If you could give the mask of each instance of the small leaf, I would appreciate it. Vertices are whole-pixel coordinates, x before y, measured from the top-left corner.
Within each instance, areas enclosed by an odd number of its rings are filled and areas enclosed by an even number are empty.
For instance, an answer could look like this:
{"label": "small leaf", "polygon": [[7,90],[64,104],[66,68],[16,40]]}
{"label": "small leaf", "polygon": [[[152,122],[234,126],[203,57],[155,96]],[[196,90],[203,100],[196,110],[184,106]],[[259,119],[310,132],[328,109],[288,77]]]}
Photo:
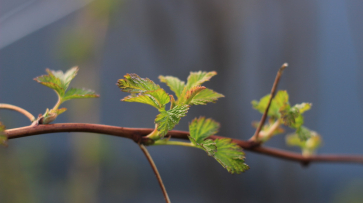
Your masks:
{"label": "small leaf", "polygon": [[301,104],[297,104],[292,107],[291,107],[288,105],[286,105],[281,108],[280,109],[281,117],[284,124],[292,128],[298,129],[299,127],[303,125],[304,121],[304,118],[302,114],[303,113],[311,108],[311,104],[309,103],[303,103]]}
{"label": "small leaf", "polygon": [[208,156],[214,156],[214,155],[217,151],[217,147],[215,142],[214,141],[210,139],[204,140],[198,143],[197,143],[193,137],[189,136],[188,136],[192,143],[199,148],[207,152]]}
{"label": "small leaf", "polygon": [[79,68],[78,67],[74,67],[70,69],[65,73],[64,73],[61,71],[53,71],[48,69],[46,70],[51,77],[52,75],[56,78],[57,78],[61,81],[62,87],[65,91],[67,89],[70,83],[74,78],[77,74],[79,70]]}
{"label": "small leaf", "polygon": [[295,108],[299,109],[299,111],[302,115],[305,111],[309,110],[310,110],[310,109],[312,105],[311,103],[300,103],[302,104],[297,104],[292,108],[296,107]]}
{"label": "small leaf", "polygon": [[148,91],[140,94],[136,96],[131,96],[133,95],[128,96],[121,100],[121,101],[132,102],[137,102],[141,103],[148,104],[160,110],[164,110],[167,103],[169,103],[170,99],[169,95],[162,89],[160,87],[160,89],[153,91]]}
{"label": "small leaf", "polygon": [[210,80],[211,78],[217,74],[218,73],[214,71],[208,72],[200,71],[198,72],[191,72],[187,80],[187,83],[185,88],[184,89],[185,92],[189,90],[193,87],[198,86],[205,82]]}
{"label": "small leaf", "polygon": [[231,139],[225,138],[221,139],[218,139],[214,140],[216,144],[217,148],[217,152],[215,152],[213,157],[225,168],[226,168],[229,173],[234,174],[234,173],[238,174],[245,171],[249,169],[249,165],[245,164],[244,158],[245,159],[244,153],[241,147],[240,147],[235,143],[231,142]]}
{"label": "small leaf", "polygon": [[161,111],[161,113],[156,117],[155,122],[157,125],[157,130],[160,131],[161,136],[162,136],[166,135],[168,131],[173,129],[175,125],[179,123],[180,119],[185,116],[189,108],[189,106],[187,105],[178,105],[174,107],[174,108],[167,111]]}
{"label": "small leaf", "polygon": [[[268,116],[278,118],[280,118],[281,114],[280,113],[280,108],[284,106],[289,106],[289,97],[286,91],[280,91],[282,90],[278,91],[272,101],[268,112]],[[255,101],[257,100],[252,101],[252,105],[254,109],[258,110],[262,115],[267,107],[268,102],[270,98],[270,94],[269,94],[260,99],[260,101]]]}
{"label": "small leaf", "polygon": [[62,102],[72,99],[87,98],[98,98],[99,96],[92,90],[80,88],[72,88],[66,92],[62,100]]}
{"label": "small leaf", "polygon": [[[290,108],[290,106],[288,105],[284,105],[286,106],[280,109],[282,110],[280,110],[282,122],[286,125],[290,127],[297,128],[299,124],[296,124],[296,119],[301,116],[298,109],[294,108]],[[300,122],[301,122],[301,117],[300,120],[299,118]]]}
{"label": "small leaf", "polygon": [[124,77],[124,79],[119,79],[117,84],[122,91],[132,93],[142,93],[148,91],[153,91],[161,88],[160,87],[160,86],[155,84],[154,82],[147,78],[141,78],[136,74],[126,74]]}
{"label": "small leaf", "polygon": [[312,134],[312,132],[307,128],[303,126],[302,126],[298,128],[297,127],[296,133],[300,140],[304,141],[310,138],[311,138]]}
{"label": "small leaf", "polygon": [[8,139],[4,131],[6,130],[4,129],[6,129],[4,125],[0,122],[0,144],[6,146],[8,146],[8,142],[7,141]]}
{"label": "small leaf", "polygon": [[61,100],[61,103],[68,100],[78,98],[92,98],[99,97],[94,91],[85,89],[73,88],[66,92],[72,79],[77,75],[78,71],[78,67],[73,67],[64,73],[61,71],[55,71],[47,69],[46,68],[46,72],[49,74],[47,75],[43,75],[38,77],[33,80],[35,80],[39,83],[51,88],[56,92]]}
{"label": "small leaf", "polygon": [[306,156],[312,155],[315,153],[316,149],[320,147],[322,142],[321,136],[319,134],[304,127],[305,131],[309,131],[309,135],[310,135],[307,139],[303,140],[302,140],[299,134],[297,133],[290,134],[286,136],[286,141],[287,145],[292,146],[297,146],[301,148],[303,152],[303,155]]}
{"label": "small leaf", "polygon": [[[52,89],[57,93],[59,97],[62,97],[64,95],[65,91],[65,90],[62,86],[60,79],[53,77],[49,75],[43,75],[33,79],[37,81],[37,82],[48,87]],[[49,69],[46,70],[49,71]]]}
{"label": "small leaf", "polygon": [[166,83],[169,88],[174,92],[177,97],[178,98],[179,98],[185,86],[185,82],[175,77],[171,76],[159,76],[160,81]]}
{"label": "small leaf", "polygon": [[173,95],[169,95],[170,97],[170,103],[171,101],[170,109],[174,108],[177,104],[176,103],[175,99],[174,99]]}
{"label": "small leaf", "polygon": [[206,151],[209,157],[210,156],[214,156],[217,151],[218,151],[216,143],[212,140],[211,139],[207,139],[200,143],[200,147]]}
{"label": "small leaf", "polygon": [[212,135],[216,133],[219,127],[218,123],[211,119],[205,119],[205,117],[201,117],[197,119],[194,119],[189,125],[189,130],[190,134],[189,138],[192,143],[199,148],[207,152],[208,155],[213,157],[225,168],[231,173],[239,173],[243,172],[249,168],[244,162],[244,153],[241,148],[236,144],[231,142],[231,139],[226,138],[213,140],[207,138]]}
{"label": "small leaf", "polygon": [[197,86],[193,87],[186,92],[183,97],[180,98],[178,102],[180,103],[178,104],[189,104],[193,98],[194,97],[203,90],[206,89],[204,86]]}
{"label": "small leaf", "polygon": [[204,117],[200,117],[197,119],[196,117],[189,125],[189,130],[190,136],[194,139],[196,143],[200,143],[208,137],[217,133],[220,126],[217,122],[209,118],[207,119]]}
{"label": "small leaf", "polygon": [[222,97],[224,97],[224,95],[218,93],[213,91],[213,90],[206,88],[201,91],[193,97],[189,104],[192,105],[204,105],[210,102],[214,102],[213,103],[218,99]]}

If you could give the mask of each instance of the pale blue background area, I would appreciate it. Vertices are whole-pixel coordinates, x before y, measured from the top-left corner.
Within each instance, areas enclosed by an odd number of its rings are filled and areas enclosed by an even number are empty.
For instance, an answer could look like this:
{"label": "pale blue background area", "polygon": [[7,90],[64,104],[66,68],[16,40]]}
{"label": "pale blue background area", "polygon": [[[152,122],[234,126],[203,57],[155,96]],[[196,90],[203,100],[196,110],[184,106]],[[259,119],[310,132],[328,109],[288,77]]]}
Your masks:
{"label": "pale blue background area", "polygon": [[[251,108],[250,102],[263,96],[269,92],[277,70],[286,61],[290,66],[284,73],[279,88],[289,91],[291,103],[313,102],[312,110],[306,113],[306,126],[318,132],[323,136],[324,144],[318,153],[362,154],[363,132],[363,87],[362,83],[363,53],[363,2],[350,0],[309,1],[174,0],[135,0],[126,2],[115,15],[113,24],[109,28],[99,64],[100,123],[129,127],[153,127],[153,120],[158,111],[146,105],[119,102],[126,94],[119,91],[114,83],[126,73],[135,73],[156,81],[158,75],[173,75],[185,80],[190,71],[204,70],[209,71],[216,70],[219,74],[205,85],[227,96],[214,104],[193,107],[176,129],[187,130],[187,123],[199,115],[212,117],[221,123],[220,135],[247,140],[254,132],[250,121],[259,120],[260,115]],[[242,175],[231,175],[203,152],[193,149],[160,146],[150,149],[173,202],[333,202],[352,185],[363,185],[363,167],[355,164],[313,164],[305,168],[295,163],[247,152],[245,158],[251,169]],[[65,70],[77,64],[59,59],[55,53],[59,33],[71,26],[79,10],[0,49],[0,102],[18,105],[35,114],[41,113],[55,103],[55,94],[32,80],[36,76],[43,74],[45,68]],[[115,137],[103,136],[103,141],[107,143],[108,158],[101,164],[97,202],[163,202],[161,192],[148,164],[136,145],[130,141]],[[36,156],[41,143],[44,160],[34,165],[45,173],[28,183],[41,202],[64,202],[66,190],[64,183],[69,177],[68,169],[71,157],[69,137],[66,133],[42,135],[10,141],[10,147],[6,150],[13,150],[21,155]],[[25,117],[12,112],[0,111],[1,120],[10,128],[29,124]],[[294,151],[299,149],[285,147],[283,135],[270,141],[267,145]],[[69,122],[70,112],[58,117],[57,122]],[[80,66],[80,74],[87,75],[87,68]],[[354,188],[363,193],[362,187]]]}

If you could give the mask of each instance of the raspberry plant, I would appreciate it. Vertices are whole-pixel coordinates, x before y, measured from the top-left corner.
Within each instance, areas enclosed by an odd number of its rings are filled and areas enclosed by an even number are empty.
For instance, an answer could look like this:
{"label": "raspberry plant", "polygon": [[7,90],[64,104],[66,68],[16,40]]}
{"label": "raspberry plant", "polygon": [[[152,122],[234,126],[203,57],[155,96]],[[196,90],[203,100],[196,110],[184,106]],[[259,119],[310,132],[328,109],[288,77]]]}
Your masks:
{"label": "raspberry plant", "polygon": [[[92,90],[77,88],[68,88],[71,82],[75,77],[79,69],[76,66],[65,72],[46,69],[47,75],[40,76],[35,78],[37,82],[54,90],[59,98],[52,109],[46,108],[45,113],[40,115],[36,118],[26,110],[10,104],[0,104],[0,108],[18,111],[28,117],[33,124],[29,126],[7,130],[0,122],[0,144],[7,145],[9,139],[45,133],[60,132],[89,132],[113,135],[133,139],[144,153],[157,177],[165,198],[166,202],[170,202],[167,192],[155,164],[146,148],[147,146],[168,145],[175,145],[198,148],[205,151],[208,156],[212,157],[224,167],[230,174],[240,174],[250,168],[245,162],[245,155],[243,149],[293,161],[297,161],[305,165],[314,162],[322,161],[327,162],[344,162],[363,163],[363,157],[359,156],[327,155],[315,155],[316,150],[321,144],[322,140],[319,134],[305,127],[303,114],[313,106],[309,103],[290,105],[288,92],[280,90],[275,94],[280,77],[287,64],[284,64],[278,72],[270,94],[263,97],[258,101],[252,101],[252,107],[263,114],[260,122],[254,122],[253,126],[257,128],[255,134],[247,141],[232,139],[215,135],[218,131],[220,124],[212,119],[201,116],[192,120],[189,124],[189,132],[173,131],[173,129],[188,112],[191,106],[217,102],[223,95],[205,87],[203,83],[208,81],[218,73],[214,72],[191,72],[186,82],[172,76],[159,76],[160,81],[166,84],[175,95],[169,94],[157,84],[147,78],[142,78],[136,74],[127,74],[116,82],[121,91],[131,93],[121,100],[125,102],[136,102],[151,105],[159,111],[154,121],[155,129],[148,129],[128,128],[96,124],[74,123],[50,124],[62,113],[68,109],[59,107],[63,102],[74,99],[95,98],[100,97]],[[296,131],[286,136],[286,143],[291,146],[299,146],[302,150],[302,155],[290,152],[264,147],[263,144],[275,136],[284,132],[284,125]],[[190,142],[173,140],[173,138],[186,139]]]}

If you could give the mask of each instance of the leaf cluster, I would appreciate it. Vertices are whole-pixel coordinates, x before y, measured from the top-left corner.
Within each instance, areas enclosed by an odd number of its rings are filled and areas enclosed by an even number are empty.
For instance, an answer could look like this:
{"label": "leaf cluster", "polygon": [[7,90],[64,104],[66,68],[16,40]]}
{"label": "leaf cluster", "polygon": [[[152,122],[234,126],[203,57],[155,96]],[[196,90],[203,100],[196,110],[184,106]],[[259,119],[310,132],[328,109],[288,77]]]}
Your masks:
{"label": "leaf cluster", "polygon": [[[185,116],[191,105],[204,105],[210,102],[214,102],[219,98],[224,96],[216,92],[201,85],[203,83],[210,80],[216,73],[215,71],[209,72],[204,72],[201,71],[197,72],[191,72],[186,83],[175,77],[171,76],[159,76],[160,81],[166,84],[175,94],[176,100],[173,95],[168,94],[165,90],[148,78],[142,78],[135,74],[126,74],[123,79],[119,79],[117,83],[118,87],[123,91],[131,94],[120,101],[131,102],[137,102],[150,105],[158,109],[159,113],[156,117],[155,122],[157,131],[154,131],[149,137],[156,140],[163,137],[178,124],[181,118]],[[166,105],[170,103],[170,108],[166,111]]]}
{"label": "leaf cluster", "polygon": [[300,139],[298,134],[297,133],[293,133],[286,136],[286,141],[287,145],[292,146],[296,146],[301,148],[302,150],[302,154],[305,156],[309,156],[314,154],[316,149],[320,147],[322,143],[322,141],[321,137],[317,132],[313,131],[310,130],[305,127],[301,127],[305,134],[306,132],[308,138],[306,140],[302,140]]}
{"label": "leaf cluster", "polygon": [[[272,99],[269,110],[267,115],[270,117],[268,124],[264,125],[262,130],[259,135],[262,142],[266,141],[275,135],[285,131],[279,126],[282,124],[291,128],[295,130],[294,137],[299,139],[300,144],[297,146],[306,146],[306,143],[313,137],[319,137],[319,140],[321,140],[320,136],[314,132],[303,126],[304,122],[304,118],[303,114],[312,107],[312,103],[306,103],[296,104],[292,107],[289,102],[289,96],[287,91],[280,90],[276,94],[274,98]],[[258,101],[254,100],[252,103],[253,108],[257,110],[261,113],[264,113],[265,109],[267,108],[268,102],[271,96],[269,93]],[[295,141],[293,145],[297,145]],[[314,150],[317,148],[315,146]],[[316,138],[312,138],[315,140]],[[291,143],[288,145],[292,145]]]}
{"label": "leaf cluster", "polygon": [[64,73],[61,71],[55,71],[46,69],[47,75],[44,75],[34,78],[35,81],[54,90],[58,96],[58,100],[55,106],[51,110],[47,109],[45,113],[37,120],[41,120],[43,124],[51,123],[58,115],[66,111],[68,109],[64,108],[58,109],[60,105],[64,102],[72,99],[87,98],[93,98],[100,97],[92,90],[81,88],[72,88],[67,91],[71,81],[72,81],[79,71],[78,67],[73,67]]}

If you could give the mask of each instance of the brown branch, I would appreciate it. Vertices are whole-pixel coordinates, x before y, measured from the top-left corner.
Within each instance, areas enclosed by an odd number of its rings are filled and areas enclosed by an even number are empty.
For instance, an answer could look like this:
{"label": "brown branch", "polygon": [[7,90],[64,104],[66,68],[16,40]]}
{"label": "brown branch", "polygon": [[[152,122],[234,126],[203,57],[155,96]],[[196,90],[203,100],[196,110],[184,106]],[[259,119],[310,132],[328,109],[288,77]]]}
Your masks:
{"label": "brown branch", "polygon": [[[137,128],[128,128],[104,125],[97,124],[75,123],[60,123],[58,124],[50,124],[46,125],[30,126],[6,130],[5,133],[9,139],[11,139],[29,136],[41,134],[63,132],[86,132],[104,134],[127,138],[139,143],[147,145],[152,143],[153,141],[144,137],[155,129]],[[260,146],[255,141],[246,141],[235,139],[231,140],[246,150],[282,159],[299,162],[306,165],[312,162],[330,162],[335,163],[339,162],[344,163],[358,163],[363,164],[363,155],[317,155],[305,157],[300,154],[283,150]],[[188,132],[174,130],[169,132],[167,136],[171,136],[173,138],[184,139],[188,139]],[[220,136],[211,136],[210,139],[225,138]]]}
{"label": "brown branch", "polygon": [[166,203],[170,203],[171,202],[168,195],[165,187],[163,183],[162,179],[154,162],[151,156],[146,148],[143,144],[139,144],[139,146],[142,151],[146,157],[153,170],[153,171],[156,176],[163,193]]}
{"label": "brown branch", "polygon": [[261,118],[260,122],[254,134],[251,138],[252,141],[259,142],[258,137],[259,134],[264,124],[267,117],[267,116],[271,103],[272,100],[275,95],[276,90],[283,71],[288,65],[287,63],[284,63],[278,71],[276,76],[271,91],[269,100],[266,108],[262,117]]}
{"label": "brown branch", "polygon": [[32,122],[36,119],[35,118],[31,113],[24,109],[20,107],[14,105],[8,104],[0,103],[0,108],[3,109],[7,109],[16,111],[24,115]]}

